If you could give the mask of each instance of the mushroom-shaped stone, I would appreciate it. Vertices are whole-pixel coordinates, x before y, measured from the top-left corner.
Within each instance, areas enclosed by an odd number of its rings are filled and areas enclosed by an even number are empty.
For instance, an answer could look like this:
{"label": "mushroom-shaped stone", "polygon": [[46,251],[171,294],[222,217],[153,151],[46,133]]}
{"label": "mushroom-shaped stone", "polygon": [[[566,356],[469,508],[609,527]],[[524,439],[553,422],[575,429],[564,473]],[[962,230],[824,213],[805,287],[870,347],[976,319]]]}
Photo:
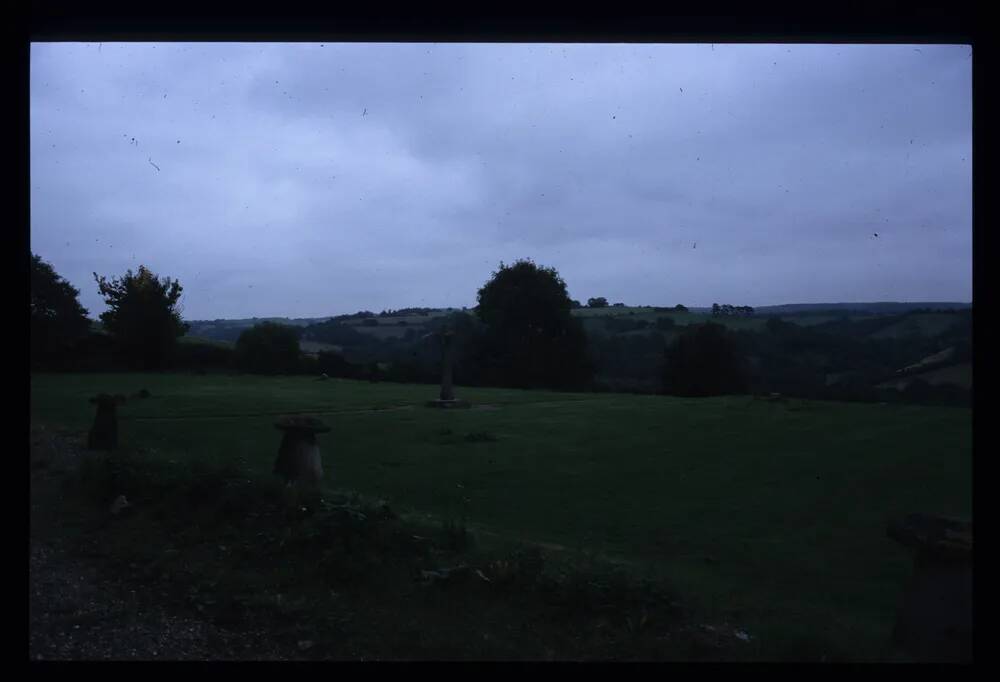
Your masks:
{"label": "mushroom-shaped stone", "polygon": [[893,637],[894,642],[917,660],[926,661],[957,662],[972,661],[972,521],[922,514],[912,514],[903,519],[889,523],[887,535],[912,550],[914,554],[914,572],[906,589],[902,605],[898,612]]}
{"label": "mushroom-shaped stone", "polygon": [[117,413],[117,406],[126,402],[125,396],[105,394],[102,393],[90,399],[90,403],[95,404],[97,409],[94,421],[88,435],[88,449],[97,450],[112,450],[117,448],[118,442]]}
{"label": "mushroom-shaped stone", "polygon": [[311,487],[318,487],[323,474],[320,452],[316,440],[316,434],[331,431],[330,427],[314,417],[293,416],[284,416],[275,421],[275,427],[284,433],[275,464],[274,473],[282,477],[290,484],[301,484]]}

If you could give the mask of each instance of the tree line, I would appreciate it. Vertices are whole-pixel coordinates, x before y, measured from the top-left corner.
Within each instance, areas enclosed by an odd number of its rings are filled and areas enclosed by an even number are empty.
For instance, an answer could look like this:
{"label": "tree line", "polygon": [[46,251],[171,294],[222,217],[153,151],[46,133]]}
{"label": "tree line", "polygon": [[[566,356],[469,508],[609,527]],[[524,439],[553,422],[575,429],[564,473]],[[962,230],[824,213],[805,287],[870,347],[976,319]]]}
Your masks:
{"label": "tree line", "polygon": [[[276,374],[312,373],[360,379],[434,383],[440,379],[440,332],[449,328],[455,338],[454,373],[456,382],[467,385],[574,390],[608,390],[607,375],[622,377],[615,391],[631,385],[672,395],[697,396],[776,391],[806,397],[857,399],[885,398],[875,388],[892,370],[938,351],[945,342],[968,354],[972,312],[956,315],[955,329],[937,339],[872,339],[870,334],[893,321],[890,317],[853,320],[843,317],[824,324],[803,327],[775,318],[768,319],[763,332],[731,330],[711,322],[681,326],[668,316],[650,320],[610,316],[588,334],[572,310],[577,307],[558,271],[526,259],[498,267],[479,290],[473,314],[459,313],[429,318],[419,331],[410,327],[399,340],[373,338],[345,324],[346,315],[304,328],[263,321],[241,333],[233,348],[203,343],[179,343],[187,328],[180,315],[181,283],[157,276],[144,266],[115,279],[93,274],[108,310],[100,315],[100,329],[94,329],[75,289],[35,254],[31,259],[31,367],[37,370],[120,370],[217,369]],[[306,355],[300,351],[303,338],[338,345],[346,350]],[[753,314],[751,307],[714,305],[713,315]],[[414,308],[383,312],[376,317],[429,313],[430,309]],[[917,386],[924,399],[939,389]],[[589,299],[588,307],[603,307],[607,299]],[[845,378],[829,386],[831,372]],[[683,306],[652,310],[686,312]]]}

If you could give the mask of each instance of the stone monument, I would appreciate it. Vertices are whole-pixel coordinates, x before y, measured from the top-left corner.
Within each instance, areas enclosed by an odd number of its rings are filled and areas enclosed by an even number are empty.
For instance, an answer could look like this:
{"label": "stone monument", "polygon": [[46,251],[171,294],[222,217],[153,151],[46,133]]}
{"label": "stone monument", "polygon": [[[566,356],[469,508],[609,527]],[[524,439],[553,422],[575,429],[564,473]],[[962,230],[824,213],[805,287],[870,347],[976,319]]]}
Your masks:
{"label": "stone monument", "polygon": [[439,398],[428,402],[428,406],[444,408],[461,408],[470,406],[467,401],[459,400],[454,397],[452,368],[454,359],[455,331],[447,328],[437,335],[442,342],[442,377]]}
{"label": "stone monument", "polygon": [[318,419],[310,417],[294,416],[283,416],[276,421],[275,427],[284,433],[274,468],[274,473],[284,478],[288,485],[299,485],[312,489],[318,488],[323,475],[323,470],[320,452],[316,439],[316,434],[331,431],[330,427]]}
{"label": "stone monument", "polygon": [[914,572],[906,588],[892,636],[893,643],[916,660],[923,662],[972,662],[972,522],[963,520],[922,514],[910,514],[903,520],[890,523],[887,535],[910,549],[914,556]]}

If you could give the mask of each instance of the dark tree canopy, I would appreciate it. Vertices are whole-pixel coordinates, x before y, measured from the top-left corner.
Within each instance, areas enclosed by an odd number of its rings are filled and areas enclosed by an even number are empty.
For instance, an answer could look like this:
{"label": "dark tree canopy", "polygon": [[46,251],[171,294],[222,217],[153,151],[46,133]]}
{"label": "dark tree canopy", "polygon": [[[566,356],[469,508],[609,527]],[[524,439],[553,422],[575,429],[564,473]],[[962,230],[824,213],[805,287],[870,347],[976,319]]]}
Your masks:
{"label": "dark tree canopy", "polygon": [[588,298],[587,306],[591,308],[599,308],[608,307],[608,303],[607,298],[601,297]]}
{"label": "dark tree canopy", "polygon": [[664,392],[671,395],[697,397],[745,393],[747,389],[747,380],[740,353],[735,342],[724,326],[710,323],[688,327],[676,337],[666,350],[663,383]]}
{"label": "dark tree canopy", "polygon": [[177,339],[185,333],[188,327],[181,319],[178,304],[183,289],[179,282],[168,278],[160,278],[141,264],[137,273],[128,270],[123,277],[109,280],[94,273],[100,291],[109,309],[99,316],[105,328],[114,338],[117,351],[130,366],[140,369],[162,369],[171,365],[177,345]]}
{"label": "dark tree canopy", "polygon": [[581,322],[570,314],[572,306],[565,283],[554,268],[539,266],[529,260],[520,260],[511,265],[501,264],[499,269],[479,291],[476,314],[486,327],[480,342],[480,362],[489,384],[524,387],[579,388],[590,383],[593,370],[586,351],[586,338]]}
{"label": "dark tree canopy", "polygon": [[79,291],[58,275],[50,264],[42,260],[38,255],[32,254],[30,269],[30,345],[32,366],[45,366],[57,361],[79,340],[86,336],[90,327],[90,321],[87,317],[87,312],[78,301]]}
{"label": "dark tree canopy", "polygon": [[236,343],[235,350],[235,359],[238,369],[244,372],[270,374],[291,374],[298,370],[300,363],[299,333],[294,327],[268,322],[264,322],[242,332]]}

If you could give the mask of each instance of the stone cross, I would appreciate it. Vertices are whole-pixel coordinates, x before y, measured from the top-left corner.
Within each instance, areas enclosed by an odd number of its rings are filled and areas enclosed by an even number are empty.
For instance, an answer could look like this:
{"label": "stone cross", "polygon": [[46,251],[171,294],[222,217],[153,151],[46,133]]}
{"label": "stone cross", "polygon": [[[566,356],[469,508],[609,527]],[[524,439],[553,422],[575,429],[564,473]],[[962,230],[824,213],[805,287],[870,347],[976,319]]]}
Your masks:
{"label": "stone cross", "polygon": [[454,331],[449,329],[442,332],[441,336],[443,344],[442,363],[442,375],[440,395],[439,399],[443,401],[451,401],[455,399],[454,396],[452,380],[452,367],[454,356]]}

